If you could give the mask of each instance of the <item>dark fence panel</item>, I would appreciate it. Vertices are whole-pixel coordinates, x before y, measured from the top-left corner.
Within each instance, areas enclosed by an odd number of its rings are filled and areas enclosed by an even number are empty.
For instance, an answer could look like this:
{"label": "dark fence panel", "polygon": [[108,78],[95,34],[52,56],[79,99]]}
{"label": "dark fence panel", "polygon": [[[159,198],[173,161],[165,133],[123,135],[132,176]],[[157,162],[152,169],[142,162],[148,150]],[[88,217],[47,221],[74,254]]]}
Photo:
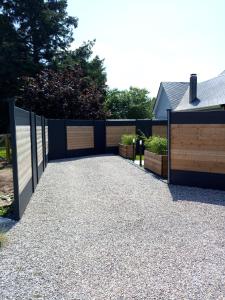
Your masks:
{"label": "dark fence panel", "polygon": [[31,112],[16,107],[13,100],[8,101],[10,118],[9,118],[11,137],[12,154],[13,174],[14,189],[13,216],[18,221],[22,216],[29,202],[32,195],[43,172],[45,152],[44,153],[45,145],[45,138],[43,135],[43,124],[45,124],[45,120]]}
{"label": "dark fence panel", "polygon": [[144,134],[148,137],[152,135],[152,126],[159,128],[163,126],[165,131],[167,127],[167,121],[138,120],[132,119],[134,120],[100,120],[96,121],[90,120],[49,120],[49,159],[61,159],[71,157],[109,153],[118,154],[118,145],[123,134]]}
{"label": "dark fence panel", "polygon": [[13,175],[14,195],[13,210],[14,218],[17,220],[19,220],[21,216],[20,211],[20,204],[19,191],[18,174],[17,155],[16,133],[15,118],[15,107],[14,102],[9,102],[9,106],[10,126],[11,139],[12,155]]}
{"label": "dark fence panel", "polygon": [[225,189],[225,111],[214,111],[210,112],[175,112],[169,113],[169,152],[169,183],[208,188]]}
{"label": "dark fence panel", "polygon": [[146,137],[150,137],[152,134],[152,125],[153,121],[151,120],[137,120],[136,123],[136,132],[138,135],[142,135],[143,133]]}
{"label": "dark fence panel", "polygon": [[13,153],[13,162],[14,184],[14,214],[16,219],[20,219],[23,213],[24,212],[33,192],[32,163],[31,131],[30,120],[30,113],[24,110],[18,108],[12,103],[10,106],[10,116]]}
{"label": "dark fence panel", "polygon": [[106,132],[105,121],[101,121],[101,120],[99,121],[95,121],[94,124],[94,138],[95,150],[95,154],[105,154],[106,152]]}
{"label": "dark fence panel", "polygon": [[66,136],[64,120],[57,120],[49,119],[48,121],[48,125],[49,145],[49,160],[62,159],[66,158]]}

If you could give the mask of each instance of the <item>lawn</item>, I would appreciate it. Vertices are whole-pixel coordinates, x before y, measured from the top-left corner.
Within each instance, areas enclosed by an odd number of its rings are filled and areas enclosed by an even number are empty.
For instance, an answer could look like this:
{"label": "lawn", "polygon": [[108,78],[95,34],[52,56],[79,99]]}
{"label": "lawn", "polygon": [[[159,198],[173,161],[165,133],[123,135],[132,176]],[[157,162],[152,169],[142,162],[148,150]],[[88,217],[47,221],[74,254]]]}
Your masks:
{"label": "lawn", "polygon": [[[140,155],[136,155],[136,160],[140,160]],[[142,160],[144,160],[144,155],[142,155]]]}
{"label": "lawn", "polygon": [[5,158],[6,158],[6,148],[0,148],[0,157]]}

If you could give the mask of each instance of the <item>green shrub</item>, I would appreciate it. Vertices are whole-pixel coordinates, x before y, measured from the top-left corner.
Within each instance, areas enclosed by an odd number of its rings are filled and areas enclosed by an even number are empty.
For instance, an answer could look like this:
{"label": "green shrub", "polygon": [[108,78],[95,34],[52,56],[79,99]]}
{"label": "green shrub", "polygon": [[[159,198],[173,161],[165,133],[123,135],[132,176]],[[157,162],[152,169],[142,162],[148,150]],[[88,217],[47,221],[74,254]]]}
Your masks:
{"label": "green shrub", "polygon": [[162,155],[166,155],[167,153],[167,140],[168,139],[157,136],[153,136],[145,140],[145,149],[150,151],[151,152]]}
{"label": "green shrub", "polygon": [[6,216],[8,212],[9,208],[7,207],[0,207],[0,217]]}
{"label": "green shrub", "polygon": [[121,144],[126,145],[132,145],[133,143],[133,139],[135,139],[135,142],[137,138],[136,135],[132,134],[125,134],[121,136]]}
{"label": "green shrub", "polygon": [[145,147],[145,149],[148,149],[149,145],[150,141],[151,143],[152,137],[151,135],[150,137],[146,138],[148,137],[143,137],[142,139],[144,143]]}

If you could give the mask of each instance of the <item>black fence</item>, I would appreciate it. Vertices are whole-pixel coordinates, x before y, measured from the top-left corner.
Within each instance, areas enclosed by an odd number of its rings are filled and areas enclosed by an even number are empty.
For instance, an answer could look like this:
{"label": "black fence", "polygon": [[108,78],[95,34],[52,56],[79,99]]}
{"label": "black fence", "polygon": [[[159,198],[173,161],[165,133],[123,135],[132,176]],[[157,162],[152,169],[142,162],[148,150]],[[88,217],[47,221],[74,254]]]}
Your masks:
{"label": "black fence", "polygon": [[118,145],[123,134],[137,134],[141,135],[143,134],[148,137],[152,135],[154,130],[159,136],[162,131],[156,131],[160,128],[167,130],[167,121],[141,120],[100,120],[96,121],[90,120],[53,120],[49,119],[49,159],[53,160],[86,155],[94,155],[110,153],[118,154]]}
{"label": "black fence", "polygon": [[[9,118],[11,139],[14,187],[14,219],[19,220],[22,216],[31,197],[47,165],[48,160],[59,159],[81,156],[111,153],[117,154],[120,140],[123,134],[133,134],[149,136],[155,135],[168,136],[168,183],[221,189],[225,189],[225,111],[211,112],[186,112],[182,113],[168,112],[168,126],[167,121],[141,120],[47,120],[43,117],[16,107],[13,101],[7,103],[9,110]],[[6,122],[4,120],[4,130],[8,131]]]}
{"label": "black fence", "polygon": [[13,211],[14,217],[17,221],[21,218],[32,195],[45,169],[48,159],[48,150],[46,150],[46,127],[48,125],[47,121],[42,117],[36,116],[34,113],[26,111],[15,106],[13,101],[8,102],[10,115],[10,126],[12,146],[13,179],[14,183],[14,204]]}

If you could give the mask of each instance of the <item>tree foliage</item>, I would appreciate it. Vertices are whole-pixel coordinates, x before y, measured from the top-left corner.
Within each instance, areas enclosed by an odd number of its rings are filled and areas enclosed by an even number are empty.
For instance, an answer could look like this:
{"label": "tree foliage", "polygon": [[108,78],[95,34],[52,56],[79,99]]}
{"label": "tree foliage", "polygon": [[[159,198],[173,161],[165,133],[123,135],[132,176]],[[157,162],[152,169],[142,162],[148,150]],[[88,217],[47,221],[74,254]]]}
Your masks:
{"label": "tree foliage", "polygon": [[58,55],[58,53],[66,50],[73,40],[73,29],[77,27],[78,22],[77,18],[71,17],[66,13],[67,4],[66,0],[51,1],[37,0],[0,0],[0,60],[1,64],[0,81],[0,87],[3,95],[12,95],[17,91],[18,85],[18,78],[23,75],[34,75],[53,61]]}
{"label": "tree foliage", "polygon": [[21,92],[17,104],[26,109],[30,109],[49,118],[61,118],[98,119],[105,118],[106,114],[103,105],[106,95],[106,75],[104,67],[104,61],[97,56],[92,59],[94,41],[89,41],[74,51],[65,51],[60,53],[47,70],[43,71],[34,78],[28,77],[24,77]]}
{"label": "tree foliage", "polygon": [[130,89],[121,91],[117,89],[109,90],[107,96],[106,100],[105,105],[106,110],[110,112],[110,118],[115,119],[139,119],[152,118],[152,102],[149,96],[149,92],[145,89],[141,89],[132,87]]}
{"label": "tree foliage", "polygon": [[0,101],[0,134],[5,134],[9,132],[9,110],[8,103],[1,100]]}
{"label": "tree foliage", "polygon": [[90,41],[83,43],[83,45],[73,51],[65,51],[61,52],[53,62],[51,66],[54,70],[65,70],[66,68],[73,69],[73,67],[79,65],[92,80],[95,81],[98,86],[105,86],[106,80],[106,74],[104,65],[104,61],[97,56],[92,59],[93,52],[93,48],[95,44],[95,41]]}
{"label": "tree foliage", "polygon": [[44,115],[47,118],[51,118],[82,119],[104,119],[106,115],[104,108],[104,95],[105,87],[96,85],[96,83],[79,65],[72,68],[74,69],[66,69],[59,71],[48,70],[43,71],[34,78],[24,78],[24,88],[21,96],[18,100],[18,105],[26,109],[30,109],[34,111],[38,114]]}

